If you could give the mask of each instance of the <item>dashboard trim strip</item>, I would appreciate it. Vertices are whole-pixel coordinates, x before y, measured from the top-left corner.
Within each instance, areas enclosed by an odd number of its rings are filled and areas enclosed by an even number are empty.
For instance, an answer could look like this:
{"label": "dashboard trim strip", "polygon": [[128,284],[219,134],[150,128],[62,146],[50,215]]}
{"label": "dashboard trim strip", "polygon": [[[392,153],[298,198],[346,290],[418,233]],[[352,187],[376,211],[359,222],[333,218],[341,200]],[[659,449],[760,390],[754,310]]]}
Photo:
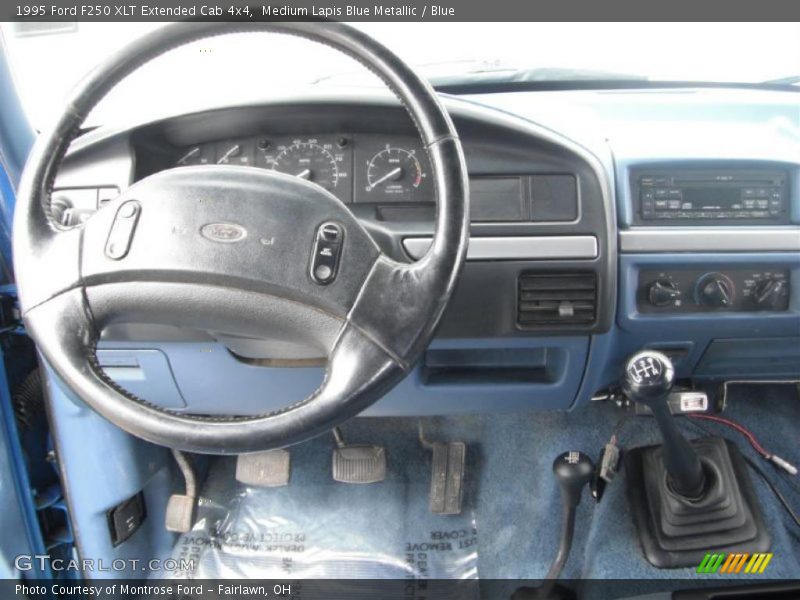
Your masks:
{"label": "dashboard trim strip", "polygon": [[[547,260],[570,259],[596,259],[599,254],[597,238],[593,236],[509,236],[507,237],[470,237],[467,255],[467,261],[484,260]],[[408,237],[403,240],[403,248],[412,259],[419,259],[424,255],[431,242],[431,237]]]}
{"label": "dashboard trim strip", "polygon": [[774,252],[786,251],[791,252],[800,252],[800,227],[711,228],[694,227],[690,228],[671,228],[667,229],[641,228],[620,231],[620,252],[751,252],[755,251]]}

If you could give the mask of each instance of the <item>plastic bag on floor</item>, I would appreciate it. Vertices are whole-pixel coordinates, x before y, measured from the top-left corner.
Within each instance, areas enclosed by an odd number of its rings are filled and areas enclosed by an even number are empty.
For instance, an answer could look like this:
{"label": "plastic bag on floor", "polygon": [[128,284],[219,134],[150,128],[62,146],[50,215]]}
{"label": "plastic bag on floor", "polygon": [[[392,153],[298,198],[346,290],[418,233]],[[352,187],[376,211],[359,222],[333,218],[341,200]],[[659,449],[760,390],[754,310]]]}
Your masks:
{"label": "plastic bag on floor", "polygon": [[[255,488],[236,483],[218,464],[212,470],[199,503],[196,525],[192,531],[180,537],[173,552],[173,558],[194,560],[193,571],[177,574],[181,578],[282,579],[390,579],[410,581],[445,579],[473,579],[477,577],[477,529],[473,514],[446,516],[431,514],[428,508],[428,486],[390,481],[367,485],[349,485],[333,483],[307,483],[278,488]],[[424,595],[408,594],[415,587],[406,585],[397,595],[410,600]],[[344,597],[353,597],[352,591],[342,590]],[[424,597],[430,597],[430,589],[426,583]],[[325,597],[332,598],[333,590],[328,587]],[[381,597],[387,597],[387,589],[381,586]]]}

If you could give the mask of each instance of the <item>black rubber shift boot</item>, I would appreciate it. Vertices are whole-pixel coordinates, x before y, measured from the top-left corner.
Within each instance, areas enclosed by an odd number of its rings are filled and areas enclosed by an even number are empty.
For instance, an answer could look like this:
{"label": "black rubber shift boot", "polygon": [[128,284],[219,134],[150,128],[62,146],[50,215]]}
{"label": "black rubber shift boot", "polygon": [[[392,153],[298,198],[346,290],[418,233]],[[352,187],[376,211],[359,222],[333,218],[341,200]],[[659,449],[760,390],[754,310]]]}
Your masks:
{"label": "black rubber shift boot", "polygon": [[627,452],[625,462],[630,500],[644,555],[650,563],[659,568],[673,568],[697,566],[707,552],[763,552],[768,550],[771,542],[745,464],[736,446],[719,437],[709,437],[693,441],[692,445],[699,455],[707,478],[706,490],[701,498],[689,499],[678,496],[670,488],[661,457],[661,445],[633,449]]}

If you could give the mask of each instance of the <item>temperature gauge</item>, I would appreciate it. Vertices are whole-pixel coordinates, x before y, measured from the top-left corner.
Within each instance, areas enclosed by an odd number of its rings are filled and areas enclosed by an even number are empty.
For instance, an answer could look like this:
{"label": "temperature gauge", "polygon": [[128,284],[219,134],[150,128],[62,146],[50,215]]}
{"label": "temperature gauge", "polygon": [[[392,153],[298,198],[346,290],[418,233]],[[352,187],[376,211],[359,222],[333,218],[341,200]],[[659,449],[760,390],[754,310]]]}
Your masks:
{"label": "temperature gauge", "polygon": [[252,140],[246,141],[241,141],[231,140],[233,141],[221,142],[216,145],[216,164],[246,166],[253,166],[254,145]]}

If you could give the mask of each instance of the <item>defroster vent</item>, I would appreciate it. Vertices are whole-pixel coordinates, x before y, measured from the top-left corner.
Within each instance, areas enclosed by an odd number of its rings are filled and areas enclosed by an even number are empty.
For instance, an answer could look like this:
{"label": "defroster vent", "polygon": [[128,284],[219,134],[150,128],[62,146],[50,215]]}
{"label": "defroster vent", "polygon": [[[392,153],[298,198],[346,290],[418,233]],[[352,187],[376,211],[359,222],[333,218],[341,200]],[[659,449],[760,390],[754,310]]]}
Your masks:
{"label": "defroster vent", "polygon": [[597,286],[596,273],[522,273],[518,280],[518,304],[517,321],[520,328],[556,327],[562,325],[592,325],[596,320]]}

